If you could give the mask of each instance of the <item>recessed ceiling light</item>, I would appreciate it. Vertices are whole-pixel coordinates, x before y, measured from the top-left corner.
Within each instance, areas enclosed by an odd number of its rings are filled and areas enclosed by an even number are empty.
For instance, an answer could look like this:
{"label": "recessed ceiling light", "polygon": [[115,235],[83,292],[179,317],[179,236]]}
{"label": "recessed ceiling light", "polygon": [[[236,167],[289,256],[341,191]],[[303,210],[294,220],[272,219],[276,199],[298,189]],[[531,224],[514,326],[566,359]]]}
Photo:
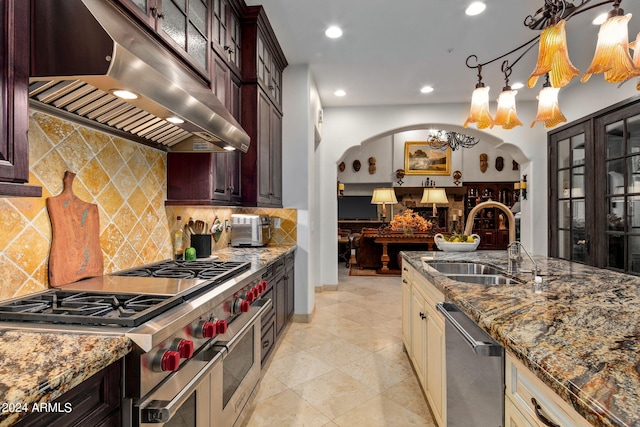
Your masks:
{"label": "recessed ceiling light", "polygon": [[334,92],[334,94],[335,96],[342,97],[346,95],[346,92],[344,90],[340,89],[339,89]]}
{"label": "recessed ceiling light", "polygon": [[524,84],[520,82],[517,82],[510,86],[513,90],[517,90],[523,88],[524,86]]}
{"label": "recessed ceiling light", "polygon": [[430,93],[434,91],[434,88],[430,86],[425,86],[420,89],[420,92],[426,94],[426,93]]}
{"label": "recessed ceiling light", "polygon": [[178,117],[173,116],[171,117],[166,118],[166,122],[167,121],[174,124],[179,124],[184,123],[184,120]]}
{"label": "recessed ceiling light", "polygon": [[592,21],[593,26],[594,25],[600,25],[604,23],[608,17],[608,13],[603,13],[599,15]]}
{"label": "recessed ceiling light", "polygon": [[234,151],[236,150],[235,147],[228,145],[224,147],[224,150],[229,151]]}
{"label": "recessed ceiling light", "polygon": [[340,27],[336,26],[331,26],[326,29],[325,34],[327,37],[332,38],[338,38],[342,36],[343,32]]}
{"label": "recessed ceiling light", "polygon": [[137,99],[139,96],[135,93],[127,90],[119,89],[115,89],[110,92],[115,96],[124,99],[129,99],[129,100],[133,99]]}
{"label": "recessed ceiling light", "polygon": [[486,8],[486,4],[482,2],[478,1],[477,1],[470,4],[465,11],[466,15],[470,16],[474,16],[479,14],[483,12]]}

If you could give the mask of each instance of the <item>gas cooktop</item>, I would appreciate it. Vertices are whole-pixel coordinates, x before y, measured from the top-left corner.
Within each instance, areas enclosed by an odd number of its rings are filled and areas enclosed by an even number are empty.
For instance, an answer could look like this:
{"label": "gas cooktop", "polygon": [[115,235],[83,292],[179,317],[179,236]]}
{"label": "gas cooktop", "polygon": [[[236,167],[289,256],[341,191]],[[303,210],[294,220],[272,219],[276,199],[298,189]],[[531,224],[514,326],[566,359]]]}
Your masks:
{"label": "gas cooktop", "polygon": [[223,262],[207,260],[197,261],[174,261],[168,260],[103,276],[91,278],[68,284],[39,293],[0,302],[0,321],[14,321],[38,323],[133,327],[138,326],[182,302],[208,291],[240,275],[251,268],[251,262]]}
{"label": "gas cooktop", "polygon": [[77,292],[54,289],[22,298],[0,303],[0,320],[55,323],[85,325],[107,325],[132,327],[140,325],[157,314],[179,304],[182,300],[166,296],[153,295],[155,296],[125,294]]}

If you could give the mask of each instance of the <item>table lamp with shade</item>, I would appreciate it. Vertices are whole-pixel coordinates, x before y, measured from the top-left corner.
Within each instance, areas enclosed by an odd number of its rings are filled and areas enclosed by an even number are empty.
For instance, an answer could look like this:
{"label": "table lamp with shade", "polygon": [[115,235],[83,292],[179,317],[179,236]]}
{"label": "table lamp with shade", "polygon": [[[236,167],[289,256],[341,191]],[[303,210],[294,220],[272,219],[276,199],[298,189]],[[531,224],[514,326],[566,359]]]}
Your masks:
{"label": "table lamp with shade", "polygon": [[447,198],[446,191],[442,188],[438,188],[432,187],[430,188],[424,188],[422,197],[421,202],[427,204],[432,203],[433,207],[433,217],[436,218],[437,216],[437,210],[436,203],[448,204],[449,202]]}
{"label": "table lamp with shade", "polygon": [[382,204],[382,221],[386,223],[386,204],[390,203],[394,204],[397,203],[395,192],[394,188],[375,188],[372,195],[371,204]]}

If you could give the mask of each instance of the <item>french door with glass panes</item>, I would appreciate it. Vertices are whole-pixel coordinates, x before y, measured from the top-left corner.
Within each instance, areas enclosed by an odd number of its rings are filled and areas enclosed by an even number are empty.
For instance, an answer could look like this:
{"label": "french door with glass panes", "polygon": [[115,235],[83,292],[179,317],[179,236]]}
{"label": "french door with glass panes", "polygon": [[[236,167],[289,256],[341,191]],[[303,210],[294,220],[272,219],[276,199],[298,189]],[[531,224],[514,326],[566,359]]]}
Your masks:
{"label": "french door with glass panes", "polygon": [[550,255],[556,257],[580,263],[593,264],[594,248],[594,216],[592,215],[594,204],[593,184],[594,180],[593,153],[594,148],[590,122],[586,121],[554,134],[550,135],[549,153],[550,163],[550,213]]}
{"label": "french door with glass panes", "polygon": [[549,254],[555,257],[619,271],[640,274],[640,100],[636,99],[624,105],[618,105],[549,134],[549,152],[550,190],[549,221],[550,227]]}
{"label": "french door with glass panes", "polygon": [[602,240],[601,246],[603,250],[599,252],[597,263],[602,267],[640,274],[640,105],[636,104],[595,119],[595,139],[599,141],[597,158],[599,159],[597,173],[602,179],[600,185],[601,204],[599,229]]}

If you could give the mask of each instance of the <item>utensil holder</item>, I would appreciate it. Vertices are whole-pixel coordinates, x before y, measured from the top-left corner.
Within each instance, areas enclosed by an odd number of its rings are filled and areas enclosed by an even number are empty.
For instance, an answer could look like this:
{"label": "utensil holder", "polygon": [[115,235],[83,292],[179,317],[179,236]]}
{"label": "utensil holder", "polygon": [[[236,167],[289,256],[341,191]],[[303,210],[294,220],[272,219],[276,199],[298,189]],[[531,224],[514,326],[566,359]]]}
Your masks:
{"label": "utensil holder", "polygon": [[191,237],[191,245],[196,251],[196,258],[206,258],[211,256],[212,244],[212,238],[210,234],[192,234]]}

